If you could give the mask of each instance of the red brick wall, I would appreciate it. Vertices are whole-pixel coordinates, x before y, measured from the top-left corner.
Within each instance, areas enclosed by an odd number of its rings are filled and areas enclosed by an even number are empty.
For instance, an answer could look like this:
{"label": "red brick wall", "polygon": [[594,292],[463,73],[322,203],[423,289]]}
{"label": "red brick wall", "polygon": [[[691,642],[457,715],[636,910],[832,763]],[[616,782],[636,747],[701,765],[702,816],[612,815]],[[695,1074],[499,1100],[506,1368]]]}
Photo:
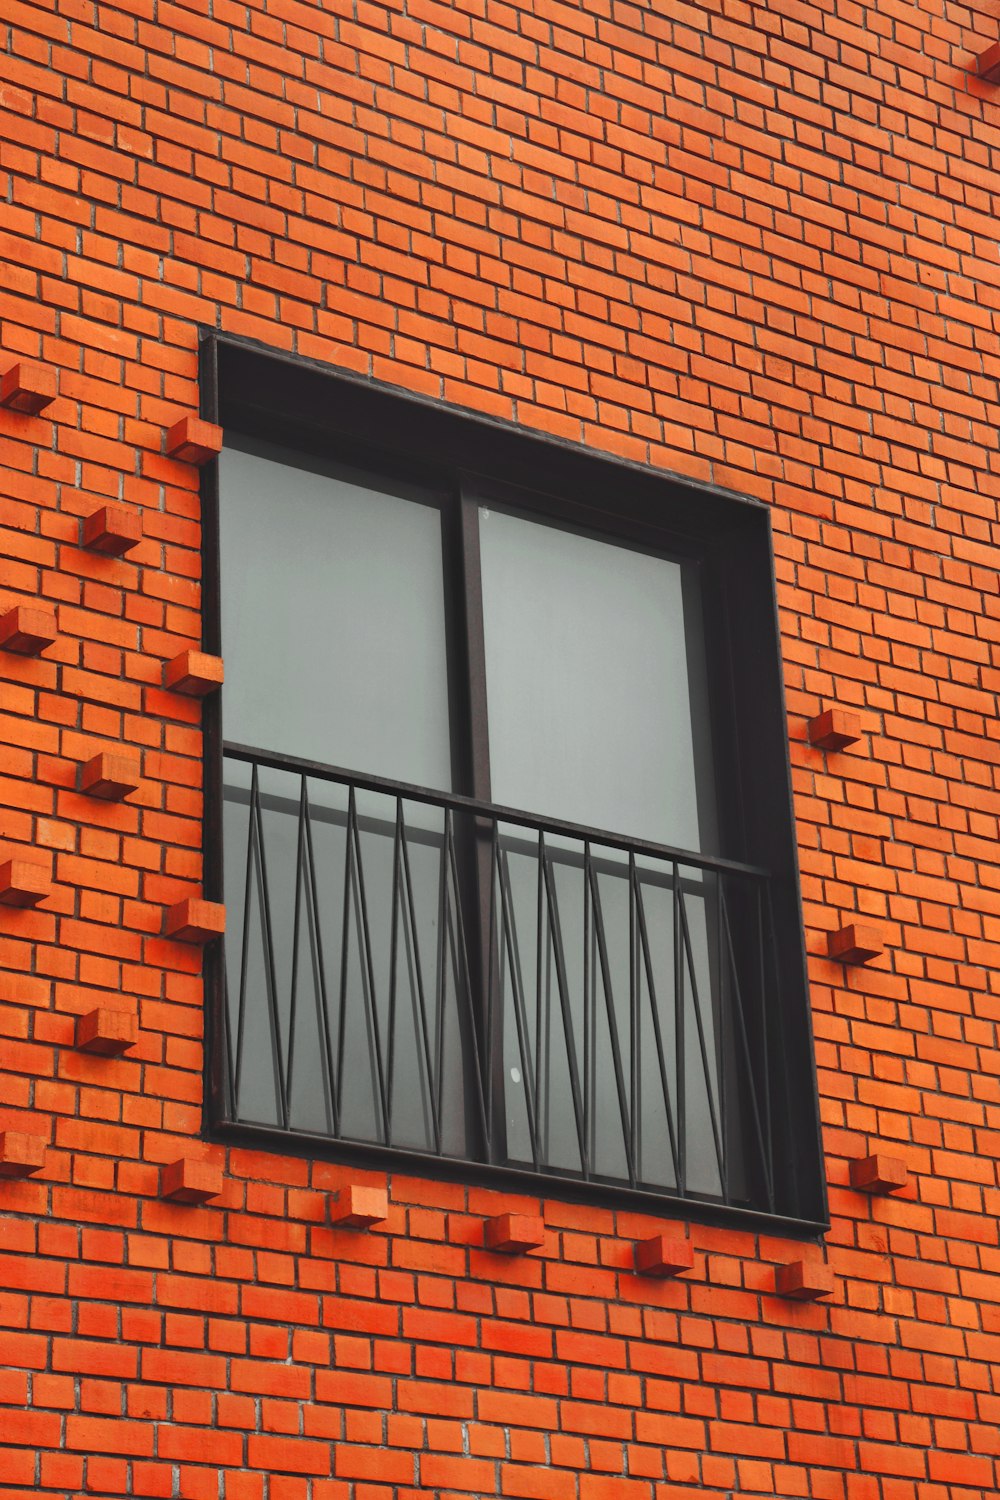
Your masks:
{"label": "red brick wall", "polygon": [[[1000,1488],[997,961],[1000,952],[998,486],[997,93],[969,73],[998,28],[991,8],[789,0],[753,5],[336,0],[4,0],[0,34],[9,49],[0,94],[0,354],[58,372],[59,396],[37,417],[0,410],[0,607],[42,600],[58,611],[58,639],[39,659],[0,653],[0,856],[41,862],[55,883],[37,908],[0,908],[0,1128],[43,1138],[49,1151],[34,1179],[0,1181],[0,1490],[9,1496],[49,1493],[280,1500],[400,1500],[417,1493],[552,1500],[676,1500],[695,1493],[830,1500],[970,1500]],[[689,1224],[696,1265],[686,1279],[656,1284],[630,1275],[632,1240],[667,1223],[547,1201],[545,1248],[509,1261],[480,1250],[483,1214],[537,1203],[393,1176],[388,1224],[367,1234],[328,1227],[328,1191],[358,1177],[334,1166],[229,1152],[223,1198],[202,1208],[158,1199],[158,1168],[186,1151],[221,1165],[222,1149],[202,1143],[201,956],[161,937],[165,907],[201,889],[200,705],[160,689],[163,662],[200,640],[198,472],[163,456],[164,428],[197,405],[197,325],[208,325],[768,500],[774,513],[797,814],[833,1224],[825,1248]],[[75,791],[79,763],[122,743],[141,757],[142,786],[127,803],[100,803]],[[117,1060],[74,1051],[74,1018],[102,1003],[138,1014],[140,1044]],[[80,549],[79,518],[111,502],[142,518],[143,541],[121,561]],[[871,1199],[848,1187],[848,1160],[877,1147],[908,1163],[911,1183],[896,1197]],[[853,917],[883,926],[887,954],[859,972],[826,960],[826,933]],[[801,1257],[833,1267],[834,1296],[805,1307],[772,1296],[774,1265]],[[834,700],[861,714],[863,740],[838,756],[806,746],[805,719]]]}

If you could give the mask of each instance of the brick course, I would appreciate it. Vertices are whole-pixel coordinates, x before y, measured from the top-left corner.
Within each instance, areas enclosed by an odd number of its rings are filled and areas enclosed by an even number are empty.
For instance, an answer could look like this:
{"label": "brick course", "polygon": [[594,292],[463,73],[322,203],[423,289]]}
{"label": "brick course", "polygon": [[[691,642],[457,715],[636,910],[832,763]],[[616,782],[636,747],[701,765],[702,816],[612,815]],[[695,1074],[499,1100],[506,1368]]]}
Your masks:
{"label": "brick course", "polygon": [[[37,906],[0,905],[0,1131],[44,1141],[44,1168],[0,1183],[0,1489],[6,1495],[178,1496],[232,1500],[402,1500],[420,1493],[540,1500],[685,1500],[696,1495],[836,1500],[966,1500],[1000,1490],[997,1018],[1000,1014],[1000,648],[996,87],[975,71],[998,31],[991,10],[777,0],[773,5],[355,0],[184,0],[5,0],[0,127],[0,367],[41,368],[50,403],[33,413],[0,408],[0,608],[57,611],[58,635],[40,656],[0,654],[0,862],[53,877]],[[774,1295],[776,1268],[804,1257],[791,1240],[229,1149],[222,1197],[198,1206],[159,1198],[161,1169],[189,1154],[202,1126],[202,952],[166,937],[165,912],[202,896],[202,703],[164,687],[164,665],[202,646],[198,471],[164,451],[164,432],[198,405],[198,325],[209,325],[499,418],[753,496],[772,506],[806,931],[833,1223],[824,1251],[835,1294],[800,1304]],[[130,801],[100,803],[78,791],[78,766],[112,744],[143,765],[142,787]],[[76,1020],[124,997],[138,1018],[138,1042],[122,1057],[75,1051]],[[388,1218],[360,1235],[331,1227],[329,1198],[352,1183],[388,1191]],[[542,1248],[504,1260],[481,1249],[484,1217],[545,1215]],[[634,1242],[689,1234],[695,1266],[679,1280],[635,1275]],[[905,1163],[910,1186],[890,1198],[852,1189],[850,1162],[879,1152]],[[864,738],[843,755],[811,746],[806,725],[832,703],[860,718]],[[826,935],[848,925],[878,928],[887,950],[863,970],[830,960]],[[128,552],[87,550],[87,517],[125,516]]]}

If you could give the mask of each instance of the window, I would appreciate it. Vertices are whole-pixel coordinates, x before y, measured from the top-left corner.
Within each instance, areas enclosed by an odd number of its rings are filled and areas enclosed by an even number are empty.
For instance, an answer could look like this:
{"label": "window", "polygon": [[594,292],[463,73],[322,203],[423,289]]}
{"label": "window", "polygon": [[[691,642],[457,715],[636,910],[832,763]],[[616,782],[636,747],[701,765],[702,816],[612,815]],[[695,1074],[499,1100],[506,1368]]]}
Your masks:
{"label": "window", "polygon": [[818,1228],[824,1215],[767,527],[763,508],[221,339],[205,345],[206,386],[216,393],[227,446],[206,487],[206,545],[216,607],[210,630],[227,661],[220,721],[210,726],[219,797],[208,879],[228,907],[228,936],[214,976],[211,1039],[214,1129],[299,1148],[533,1183],[547,1191],[613,1197]]}

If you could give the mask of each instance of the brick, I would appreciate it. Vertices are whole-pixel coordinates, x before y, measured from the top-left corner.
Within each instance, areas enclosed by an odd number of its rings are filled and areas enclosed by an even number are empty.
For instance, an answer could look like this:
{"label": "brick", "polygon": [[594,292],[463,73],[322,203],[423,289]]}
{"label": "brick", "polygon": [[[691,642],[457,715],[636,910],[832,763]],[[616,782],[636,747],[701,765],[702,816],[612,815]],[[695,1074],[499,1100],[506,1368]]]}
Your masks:
{"label": "brick", "polygon": [[881,932],[873,926],[860,924],[849,924],[828,934],[828,956],[835,961],[848,965],[863,965],[880,956],[885,946]]}
{"label": "brick", "polygon": [[194,1204],[204,1203],[220,1196],[223,1190],[223,1175],[221,1167],[212,1162],[193,1158],[181,1158],[161,1168],[160,1196],[175,1202]]}
{"label": "brick", "polygon": [[637,1241],[634,1248],[635,1268],[638,1274],[653,1277],[669,1277],[693,1269],[693,1250],[689,1240],[659,1234],[649,1238]]}
{"label": "brick", "polygon": [[127,753],[115,751],[105,751],[98,754],[80,767],[80,789],[83,793],[107,801],[122,801],[136,791],[140,785],[141,775],[138,758]]}
{"label": "brick", "polygon": [[176,460],[200,467],[220,454],[223,444],[223,432],[221,427],[193,415],[189,414],[176,421],[167,431],[165,445],[167,455]]}
{"label": "brick", "polygon": [[876,1153],[863,1158],[852,1160],[849,1166],[850,1183],[856,1190],[877,1195],[890,1194],[908,1186],[909,1175],[906,1163],[900,1159],[883,1153]]}
{"label": "brick", "polygon": [[165,921],[165,936],[175,941],[197,945],[203,945],[225,935],[225,907],[220,903],[209,902],[200,898],[187,898],[167,909]]}
{"label": "brick", "polygon": [[57,374],[54,369],[34,361],[23,360],[7,367],[0,379],[0,406],[28,415],[37,415],[56,398],[58,386]]}
{"label": "brick", "polygon": [[0,904],[16,907],[34,907],[52,893],[52,881],[47,868],[36,862],[24,857],[15,857],[0,864]]}
{"label": "brick", "polygon": [[23,1178],[34,1174],[44,1167],[46,1159],[46,1143],[40,1136],[5,1130],[0,1135],[0,1178]]}
{"label": "brick", "polygon": [[0,648],[6,651],[27,656],[37,656],[54,643],[58,635],[58,628],[54,611],[45,607],[36,605],[18,605],[0,616]]}
{"label": "brick", "polygon": [[793,1300],[815,1300],[825,1298],[833,1294],[835,1287],[834,1275],[829,1266],[822,1262],[797,1260],[775,1268],[775,1289],[778,1296]]}
{"label": "brick", "polygon": [[828,751],[839,751],[858,741],[862,734],[860,717],[854,713],[838,707],[832,706],[808,721],[807,731],[810,744]]}
{"label": "brick", "polygon": [[84,548],[110,556],[122,556],[135,547],[142,539],[143,534],[141,518],[137,513],[119,505],[107,505],[92,512],[82,520],[81,543]]}
{"label": "brick", "polygon": [[506,1213],[486,1219],[484,1223],[484,1243],[486,1248],[497,1253],[517,1255],[544,1245],[546,1233],[542,1217],[515,1213]]}
{"label": "brick", "polygon": [[385,1221],[388,1216],[388,1197],[385,1189],[361,1184],[349,1184],[339,1190],[335,1200],[330,1204],[330,1219],[332,1224],[340,1228],[367,1228]]}
{"label": "brick", "polygon": [[138,1019],[131,1013],[107,1007],[100,1007],[77,1017],[75,1032],[75,1045],[78,1050],[105,1056],[118,1056],[131,1049],[138,1041]]}
{"label": "brick", "polygon": [[1000,83],[1000,40],[992,44],[976,57],[976,72],[983,81],[993,84]]}
{"label": "brick", "polygon": [[216,691],[223,684],[224,670],[222,658],[199,651],[186,650],[166,664],[164,672],[164,686],[174,692],[195,697],[205,696]]}

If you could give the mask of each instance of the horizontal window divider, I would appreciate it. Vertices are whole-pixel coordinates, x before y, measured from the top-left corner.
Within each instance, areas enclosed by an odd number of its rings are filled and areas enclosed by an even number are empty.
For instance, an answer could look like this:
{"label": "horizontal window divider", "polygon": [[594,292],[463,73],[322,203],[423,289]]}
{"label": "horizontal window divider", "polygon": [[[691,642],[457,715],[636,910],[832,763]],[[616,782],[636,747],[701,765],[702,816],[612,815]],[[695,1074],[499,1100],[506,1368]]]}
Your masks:
{"label": "horizontal window divider", "polygon": [[304,758],[264,751],[254,747],[226,741],[222,751],[226,758],[263,768],[309,777],[426,805],[444,808],[486,818],[495,824],[511,824],[549,835],[566,837],[602,847],[651,858],[710,873],[731,874],[768,882],[776,877],[765,867],[700,853],[541,815],[452,793],[333,766]]}

